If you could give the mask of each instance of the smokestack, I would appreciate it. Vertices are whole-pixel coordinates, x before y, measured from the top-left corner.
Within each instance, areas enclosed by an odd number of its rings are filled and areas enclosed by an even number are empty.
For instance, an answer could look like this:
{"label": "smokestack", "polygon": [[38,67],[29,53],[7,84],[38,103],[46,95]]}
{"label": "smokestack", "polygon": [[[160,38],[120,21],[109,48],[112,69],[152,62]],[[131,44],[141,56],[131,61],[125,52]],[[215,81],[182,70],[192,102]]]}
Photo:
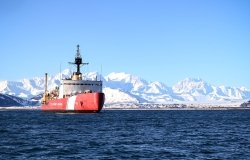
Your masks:
{"label": "smokestack", "polygon": [[45,73],[45,95],[47,92],[47,75],[49,74]]}

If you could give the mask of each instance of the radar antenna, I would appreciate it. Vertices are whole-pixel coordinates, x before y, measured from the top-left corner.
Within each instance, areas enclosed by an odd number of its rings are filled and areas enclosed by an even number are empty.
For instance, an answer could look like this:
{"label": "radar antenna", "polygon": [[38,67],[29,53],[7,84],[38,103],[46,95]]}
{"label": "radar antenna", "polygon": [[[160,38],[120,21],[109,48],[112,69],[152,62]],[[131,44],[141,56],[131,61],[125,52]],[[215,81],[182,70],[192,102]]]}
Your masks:
{"label": "radar antenna", "polygon": [[79,47],[81,46],[77,45],[77,50],[75,58],[75,62],[69,62],[69,64],[73,64],[77,65],[77,72],[75,73],[81,74],[80,69],[81,66],[83,65],[87,65],[90,63],[82,63],[82,57],[81,56]]}
{"label": "radar antenna", "polygon": [[73,64],[77,66],[77,72],[74,72],[73,75],[77,75],[81,80],[81,76],[80,67],[84,65],[88,65],[90,63],[83,63],[82,57],[81,56],[79,47],[80,47],[78,43],[77,47],[75,59],[75,62],[69,62],[69,64]]}

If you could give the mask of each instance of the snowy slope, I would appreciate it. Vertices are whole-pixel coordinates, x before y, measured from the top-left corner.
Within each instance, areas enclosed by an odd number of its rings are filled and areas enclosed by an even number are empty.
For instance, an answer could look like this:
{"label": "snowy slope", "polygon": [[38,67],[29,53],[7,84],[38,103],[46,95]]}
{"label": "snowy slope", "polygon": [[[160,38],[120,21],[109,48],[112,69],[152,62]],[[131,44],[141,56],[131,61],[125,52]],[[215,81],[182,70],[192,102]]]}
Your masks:
{"label": "snowy slope", "polygon": [[[202,103],[217,102],[234,102],[240,100],[245,100],[250,99],[250,91],[244,87],[238,88],[229,87],[221,86],[217,87],[207,83],[201,79],[191,78],[187,78],[171,87],[169,87],[165,84],[157,81],[153,82],[148,82],[148,81],[137,76],[121,72],[117,73],[113,72],[102,78],[97,72],[90,72],[82,75],[86,79],[103,79],[103,90],[106,96],[106,103],[145,103],[143,102],[152,103],[164,103],[187,102],[198,102]],[[20,81],[0,81],[0,93],[20,97],[25,99],[29,99],[33,97],[39,98],[44,91],[44,77],[37,77],[30,79],[24,79]],[[55,75],[49,75],[48,80],[48,89],[54,88],[60,84],[60,78],[69,78],[72,72],[68,69],[65,69],[61,74],[59,73]]]}
{"label": "snowy slope", "polygon": [[110,104],[119,102],[126,103],[138,103],[139,101],[134,97],[130,95],[125,92],[118,89],[107,88],[107,87],[103,89],[103,91],[105,94],[105,103],[109,103]]}

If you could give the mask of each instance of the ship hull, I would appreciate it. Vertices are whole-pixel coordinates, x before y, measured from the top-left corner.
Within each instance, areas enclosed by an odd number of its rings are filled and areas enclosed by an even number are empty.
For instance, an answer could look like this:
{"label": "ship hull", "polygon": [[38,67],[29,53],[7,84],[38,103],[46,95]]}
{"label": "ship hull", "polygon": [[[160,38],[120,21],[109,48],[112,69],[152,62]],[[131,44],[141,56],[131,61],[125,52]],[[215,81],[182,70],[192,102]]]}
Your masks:
{"label": "ship hull", "polygon": [[65,98],[50,100],[46,103],[41,105],[41,109],[42,111],[61,112],[99,112],[102,110],[104,103],[105,97],[104,93],[82,93],[84,94],[80,94],[66,98]]}

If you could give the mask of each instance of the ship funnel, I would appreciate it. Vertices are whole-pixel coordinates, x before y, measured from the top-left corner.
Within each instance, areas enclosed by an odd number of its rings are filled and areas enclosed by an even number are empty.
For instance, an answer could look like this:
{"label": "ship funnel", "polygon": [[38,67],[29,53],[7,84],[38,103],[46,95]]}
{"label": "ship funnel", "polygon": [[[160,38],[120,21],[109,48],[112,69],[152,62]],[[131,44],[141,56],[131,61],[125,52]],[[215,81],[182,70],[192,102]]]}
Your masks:
{"label": "ship funnel", "polygon": [[45,73],[45,95],[47,92],[47,79],[48,75],[49,74]]}
{"label": "ship funnel", "polygon": [[46,104],[48,101],[48,97],[47,84],[47,73],[45,73],[45,91],[42,98],[42,104]]}

